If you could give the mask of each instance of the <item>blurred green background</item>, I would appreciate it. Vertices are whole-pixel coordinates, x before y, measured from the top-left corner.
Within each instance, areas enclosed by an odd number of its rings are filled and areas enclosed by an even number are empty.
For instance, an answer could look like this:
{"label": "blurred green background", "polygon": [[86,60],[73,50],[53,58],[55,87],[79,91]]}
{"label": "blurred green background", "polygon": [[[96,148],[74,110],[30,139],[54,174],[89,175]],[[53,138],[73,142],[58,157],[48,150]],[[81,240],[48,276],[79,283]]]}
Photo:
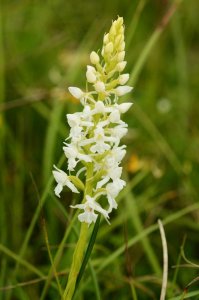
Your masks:
{"label": "blurred green background", "polygon": [[[0,299],[59,299],[54,277],[51,285],[44,290],[47,275],[51,264],[46,249],[46,240],[42,228],[47,228],[52,257],[56,253],[73,212],[69,208],[73,195],[66,191],[61,199],[56,199],[53,193],[54,184],[51,177],[53,164],[57,164],[62,154],[62,144],[68,133],[65,114],[81,110],[81,106],[67,92],[67,86],[77,86],[84,89],[86,65],[89,64],[89,53],[101,47],[103,34],[108,31],[112,20],[123,15],[125,24],[127,71],[132,75],[130,80],[134,87],[134,91],[127,99],[135,103],[124,119],[129,123],[129,133],[123,141],[129,147],[124,162],[124,175],[129,183],[119,198],[119,209],[112,214],[110,227],[104,221],[100,227],[90,265],[85,275],[81,286],[83,291],[76,295],[76,299],[159,299],[161,286],[162,258],[162,248],[160,235],[157,225],[158,217],[164,221],[169,253],[169,281],[167,295],[168,299],[181,294],[186,285],[199,275],[197,268],[185,267],[171,268],[176,264],[185,262],[180,253],[183,237],[187,236],[184,248],[187,257],[199,265],[199,129],[198,80],[199,76],[198,61],[199,2],[194,0],[183,1],[176,7],[178,1],[158,0],[103,0],[99,1],[89,0],[20,1],[2,0],[0,6],[0,171],[0,233],[1,237],[0,254],[1,263],[0,274],[0,287],[13,285],[14,289],[0,290]],[[75,242],[77,237],[70,231],[58,271],[68,271]],[[41,224],[41,216],[39,203],[43,205],[42,212],[46,222],[46,227]],[[67,275],[60,273],[61,286],[65,285]],[[190,286],[190,291],[199,292],[198,283]],[[31,269],[26,263],[31,264],[36,270]],[[199,299],[196,295],[192,299]]]}

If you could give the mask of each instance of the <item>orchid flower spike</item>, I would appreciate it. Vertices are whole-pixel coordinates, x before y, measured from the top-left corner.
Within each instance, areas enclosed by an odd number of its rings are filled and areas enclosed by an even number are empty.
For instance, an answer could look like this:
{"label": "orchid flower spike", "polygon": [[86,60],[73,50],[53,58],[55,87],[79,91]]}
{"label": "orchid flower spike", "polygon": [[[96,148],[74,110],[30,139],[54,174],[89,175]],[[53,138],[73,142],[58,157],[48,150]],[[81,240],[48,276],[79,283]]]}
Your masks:
{"label": "orchid flower spike", "polygon": [[[100,213],[108,223],[109,214],[118,207],[116,198],[125,185],[125,181],[121,179],[122,171],[121,162],[126,152],[125,145],[121,146],[121,139],[127,133],[128,125],[120,117],[130,109],[133,102],[119,103],[120,97],[127,94],[130,94],[133,88],[126,84],[129,79],[129,73],[123,73],[126,66],[124,32],[123,18],[119,17],[112,24],[109,32],[104,35],[102,49],[98,51],[92,51],[90,55],[90,63],[87,67],[86,73],[87,89],[84,91],[77,87],[69,87],[68,89],[72,96],[79,100],[83,107],[82,111],[67,115],[67,119],[70,130],[67,140],[64,144],[63,150],[67,161],[66,168],[69,174],[55,167],[53,171],[53,175],[57,184],[55,188],[55,195],[59,197],[64,187],[68,187],[73,193],[79,193],[80,186],[84,193],[82,203],[70,207],[82,210],[78,216],[79,221],[87,223],[89,225],[96,222],[97,217]],[[100,201],[102,194],[107,200],[105,205]]]}

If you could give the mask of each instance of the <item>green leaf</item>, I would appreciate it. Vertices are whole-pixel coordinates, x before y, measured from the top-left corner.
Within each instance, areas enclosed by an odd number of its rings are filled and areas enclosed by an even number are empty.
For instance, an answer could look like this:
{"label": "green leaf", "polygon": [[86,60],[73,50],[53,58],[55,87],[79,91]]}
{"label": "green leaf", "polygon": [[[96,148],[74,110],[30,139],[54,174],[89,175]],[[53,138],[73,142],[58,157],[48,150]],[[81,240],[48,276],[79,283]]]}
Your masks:
{"label": "green leaf", "polygon": [[93,247],[95,243],[96,238],[99,227],[100,221],[100,216],[99,214],[95,224],[90,240],[84,257],[77,280],[76,285],[76,291],[77,289],[82,277],[85,270],[85,268],[87,264],[92,251]]}

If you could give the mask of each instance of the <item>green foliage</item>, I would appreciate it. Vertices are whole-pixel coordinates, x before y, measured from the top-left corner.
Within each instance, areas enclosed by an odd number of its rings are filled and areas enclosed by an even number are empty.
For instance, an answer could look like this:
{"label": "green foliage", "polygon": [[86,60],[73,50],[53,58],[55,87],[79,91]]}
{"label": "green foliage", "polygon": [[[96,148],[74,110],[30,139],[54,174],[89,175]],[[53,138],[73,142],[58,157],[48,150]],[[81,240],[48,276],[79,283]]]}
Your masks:
{"label": "green foliage", "polygon": [[[91,256],[75,295],[74,299],[144,299],[159,299],[162,274],[162,245],[157,223],[158,218],[162,220],[167,238],[169,258],[169,280],[167,290],[167,300],[197,299],[199,292],[197,281],[199,259],[198,255],[199,207],[198,201],[199,187],[198,183],[199,173],[199,129],[198,125],[199,109],[197,101],[199,73],[197,63],[199,46],[196,38],[199,30],[198,9],[198,1],[149,1],[145,0],[105,1],[33,1],[3,1],[0,5],[0,211],[0,251],[1,255],[0,282],[0,300],[19,299],[59,299],[60,287],[65,286],[75,244],[78,238],[79,226],[76,215],[69,207],[71,203],[76,203],[77,199],[72,199],[72,194],[66,191],[61,200],[57,199],[53,193],[54,184],[51,175],[53,164],[67,168],[64,159],[61,155],[61,146],[68,133],[65,115],[80,110],[80,106],[67,92],[67,86],[83,86],[85,72],[91,50],[97,50],[104,33],[110,26],[110,21],[120,15],[124,17],[126,29],[126,49],[130,81],[134,86],[133,99],[134,105],[125,117],[129,127],[129,133],[124,142],[129,146],[124,165],[128,185],[118,198],[119,209],[111,215],[111,226],[102,220]],[[185,234],[187,238],[183,249],[188,260],[196,262],[194,266],[186,262],[182,256],[181,247]],[[45,229],[41,219],[45,219]],[[187,290],[183,290],[191,282]]]}

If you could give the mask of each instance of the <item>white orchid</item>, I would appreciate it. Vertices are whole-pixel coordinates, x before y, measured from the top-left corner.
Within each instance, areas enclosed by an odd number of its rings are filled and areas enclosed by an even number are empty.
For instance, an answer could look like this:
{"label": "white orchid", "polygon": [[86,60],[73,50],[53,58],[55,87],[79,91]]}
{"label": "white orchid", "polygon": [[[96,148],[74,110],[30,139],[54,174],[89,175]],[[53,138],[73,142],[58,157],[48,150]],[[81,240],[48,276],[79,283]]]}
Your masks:
{"label": "white orchid", "polygon": [[70,206],[73,208],[83,209],[84,211],[83,213],[79,214],[78,218],[80,221],[81,222],[85,222],[89,224],[96,221],[98,215],[95,212],[95,211],[102,214],[107,221],[108,222],[109,217],[108,212],[99,205],[95,200],[95,198],[93,198],[88,195],[86,197],[86,202],[82,204],[78,204],[74,206]]}
{"label": "white orchid", "polygon": [[117,204],[115,200],[115,199],[126,184],[125,181],[124,181],[120,179],[116,179],[116,180],[112,182],[107,184],[106,186],[107,200],[108,198],[109,207],[108,212],[110,213],[114,207],[116,210],[117,206]]}
{"label": "white orchid", "polygon": [[89,155],[83,154],[85,153],[79,152],[82,150],[78,150],[77,146],[74,144],[67,144],[65,143],[66,146],[64,147],[63,148],[65,154],[68,159],[68,170],[73,171],[79,161],[91,162],[92,160],[92,159]]}
{"label": "white orchid", "polygon": [[97,189],[101,188],[104,185],[108,182],[110,181],[108,180],[112,180],[114,181],[120,178],[122,173],[122,167],[114,166],[114,165],[112,166],[107,169],[106,170],[106,175],[102,177],[104,178],[102,180],[98,181],[97,185]]}
{"label": "white orchid", "polygon": [[64,186],[67,186],[71,191],[75,193],[79,193],[79,192],[75,186],[69,179],[69,178],[65,172],[59,169],[55,166],[54,165],[55,169],[53,172],[54,177],[57,183],[57,186],[55,188],[55,194],[59,197],[60,197],[60,193],[63,189]]}
{"label": "white orchid", "polygon": [[[67,115],[67,120],[70,127],[69,137],[64,145],[63,150],[68,162],[67,168],[70,173],[70,176],[63,171],[56,168],[53,172],[57,185],[55,189],[55,194],[59,197],[64,186],[66,186],[74,192],[79,193],[78,189],[84,190],[84,197],[81,204],[77,204],[71,207],[83,210],[78,217],[79,221],[87,223],[89,225],[96,222],[98,214],[102,214],[107,221],[112,210],[117,208],[116,197],[126,184],[124,180],[121,179],[122,171],[120,164],[126,152],[126,146],[120,146],[121,138],[127,134],[128,126],[125,122],[121,120],[121,116],[129,110],[132,104],[131,102],[123,103],[118,103],[120,97],[132,91],[132,87],[126,85],[129,78],[129,73],[122,73],[126,65],[125,56],[124,27],[122,17],[113,22],[109,32],[104,35],[102,51],[97,52],[91,51],[90,58],[91,65],[87,65],[86,75],[87,83],[86,92],[77,87],[69,87],[69,91],[73,97],[77,98],[83,106],[82,112],[77,112]],[[105,196],[108,204],[103,207],[98,203],[101,195]]]}

